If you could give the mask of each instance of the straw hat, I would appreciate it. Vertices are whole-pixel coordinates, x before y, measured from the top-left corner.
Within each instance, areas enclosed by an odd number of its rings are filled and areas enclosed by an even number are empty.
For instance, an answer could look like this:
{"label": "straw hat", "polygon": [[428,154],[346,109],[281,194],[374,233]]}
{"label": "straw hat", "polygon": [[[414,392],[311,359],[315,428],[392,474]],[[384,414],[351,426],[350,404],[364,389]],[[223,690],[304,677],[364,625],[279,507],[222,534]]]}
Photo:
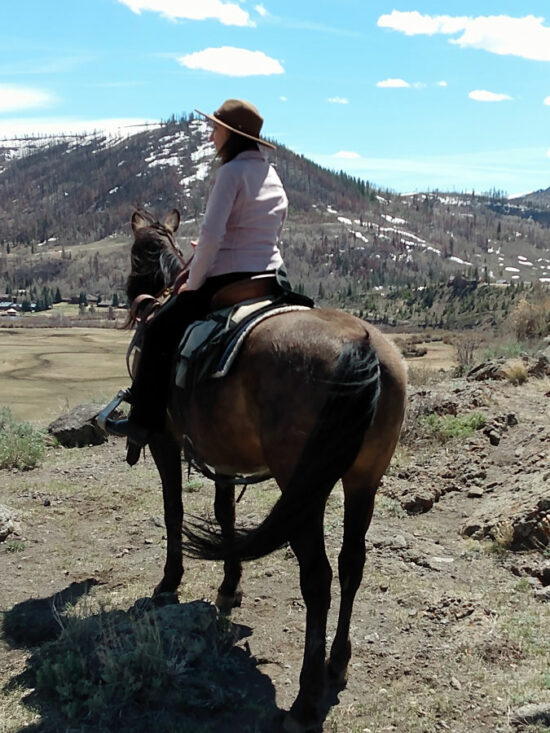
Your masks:
{"label": "straw hat", "polygon": [[256,107],[247,101],[234,99],[227,99],[212,115],[196,110],[196,112],[234,132],[255,141],[264,146],[275,149],[276,146],[259,137],[260,132],[263,124],[263,120]]}

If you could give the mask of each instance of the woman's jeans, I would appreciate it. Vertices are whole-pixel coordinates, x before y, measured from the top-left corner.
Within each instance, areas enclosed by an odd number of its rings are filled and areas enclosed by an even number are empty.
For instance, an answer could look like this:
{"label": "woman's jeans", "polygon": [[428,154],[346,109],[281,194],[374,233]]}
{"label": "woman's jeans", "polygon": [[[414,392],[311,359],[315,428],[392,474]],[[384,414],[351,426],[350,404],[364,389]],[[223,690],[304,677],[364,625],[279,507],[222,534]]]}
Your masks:
{"label": "woman's jeans", "polygon": [[143,342],[135,379],[131,389],[132,397],[132,406],[130,418],[133,422],[153,432],[159,432],[163,430],[166,417],[166,408],[173,362],[176,350],[186,327],[194,321],[204,317],[211,309],[211,297],[221,288],[231,283],[248,278],[259,273],[241,272],[209,277],[198,290],[184,291],[166,303],[145,328]]}

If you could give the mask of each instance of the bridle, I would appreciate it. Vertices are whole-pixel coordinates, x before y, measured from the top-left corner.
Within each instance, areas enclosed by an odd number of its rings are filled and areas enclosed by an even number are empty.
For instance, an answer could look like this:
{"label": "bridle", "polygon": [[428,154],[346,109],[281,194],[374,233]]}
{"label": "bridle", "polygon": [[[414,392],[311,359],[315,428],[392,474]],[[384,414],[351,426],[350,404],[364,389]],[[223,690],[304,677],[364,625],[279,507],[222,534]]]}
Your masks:
{"label": "bridle", "polygon": [[190,265],[193,258],[193,254],[188,260],[184,259],[183,253],[177,244],[173,231],[158,222],[153,222],[148,228],[155,230],[167,240],[173,253],[181,263],[182,267],[173,280],[162,288],[159,292],[154,295],[143,293],[135,297],[130,307],[130,322],[145,323],[152,318],[155,312],[175,294],[176,294],[188,278]]}
{"label": "bridle", "polygon": [[[134,350],[140,351],[144,326],[153,319],[159,309],[175,295],[176,295],[189,276],[189,269],[193,256],[186,260],[175,239],[174,232],[158,222],[152,222],[148,228],[155,230],[168,242],[173,253],[181,263],[181,268],[170,283],[166,284],[159,292],[154,295],[143,293],[135,297],[131,303],[127,325],[135,323],[137,327],[129,345],[126,356],[126,363],[129,375],[133,378],[133,370],[130,362]],[[132,270],[131,275],[136,273]]]}

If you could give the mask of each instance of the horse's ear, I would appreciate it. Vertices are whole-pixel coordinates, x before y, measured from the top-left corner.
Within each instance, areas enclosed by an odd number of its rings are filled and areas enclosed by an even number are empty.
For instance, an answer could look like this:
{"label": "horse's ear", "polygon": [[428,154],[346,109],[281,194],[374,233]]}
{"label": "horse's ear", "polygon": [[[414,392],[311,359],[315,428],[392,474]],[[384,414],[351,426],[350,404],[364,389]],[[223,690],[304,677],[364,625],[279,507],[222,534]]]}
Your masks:
{"label": "horse's ear", "polygon": [[174,209],[166,218],[164,222],[164,226],[172,232],[176,232],[180,223],[180,213],[178,209]]}
{"label": "horse's ear", "polygon": [[145,213],[139,211],[135,211],[132,216],[131,223],[134,234],[139,230],[145,227],[151,226],[154,220]]}

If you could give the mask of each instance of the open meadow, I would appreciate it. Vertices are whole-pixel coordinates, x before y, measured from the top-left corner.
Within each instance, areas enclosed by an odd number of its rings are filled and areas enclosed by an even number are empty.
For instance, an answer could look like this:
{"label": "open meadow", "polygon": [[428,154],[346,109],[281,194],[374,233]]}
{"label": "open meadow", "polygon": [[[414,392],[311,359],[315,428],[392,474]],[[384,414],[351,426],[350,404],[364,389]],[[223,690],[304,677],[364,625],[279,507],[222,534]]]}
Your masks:
{"label": "open meadow", "polygon": [[17,418],[31,421],[39,425],[45,425],[75,406],[84,402],[107,401],[120,388],[128,385],[129,381],[125,361],[126,350],[131,337],[128,331],[118,329],[78,328],[42,328],[0,329],[0,404],[8,407]]}
{"label": "open meadow", "polygon": [[[122,387],[130,385],[126,365],[126,351],[131,338],[131,332],[118,328],[73,328],[0,328],[0,406],[7,406],[18,419],[25,420],[44,426],[68,410],[81,403],[107,401]],[[422,342],[419,336],[417,345],[427,350],[426,356],[409,358],[409,365],[433,370],[448,369],[454,364],[453,347],[440,340]],[[55,306],[53,314],[65,313],[75,316],[76,306]],[[399,341],[400,335],[391,337]]]}

